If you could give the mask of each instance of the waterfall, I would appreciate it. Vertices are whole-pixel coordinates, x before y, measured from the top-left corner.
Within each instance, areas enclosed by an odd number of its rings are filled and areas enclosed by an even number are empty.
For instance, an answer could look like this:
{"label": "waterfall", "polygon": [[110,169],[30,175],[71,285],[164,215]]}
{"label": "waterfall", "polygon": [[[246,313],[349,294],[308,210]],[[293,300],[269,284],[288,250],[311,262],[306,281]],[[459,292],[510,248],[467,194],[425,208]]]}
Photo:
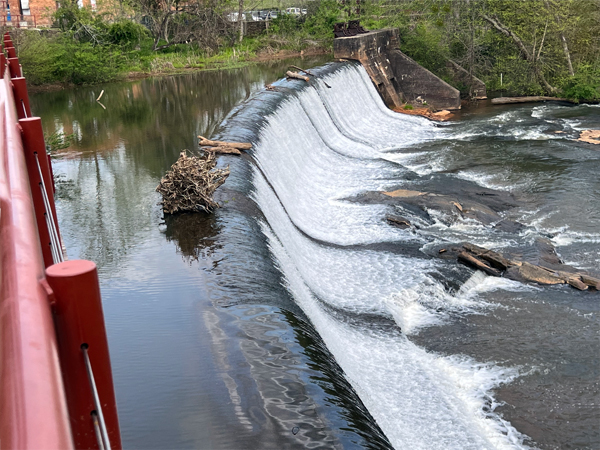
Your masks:
{"label": "waterfall", "polygon": [[417,248],[426,244],[424,236],[392,227],[384,220],[389,206],[352,200],[366,192],[392,189],[410,171],[390,157],[389,153],[440,139],[445,129],[421,117],[400,115],[386,108],[363,68],[354,64],[337,64],[333,70],[324,71],[308,85],[278,97],[277,103],[271,103],[254,137],[251,196],[262,212],[261,229],[266,236],[274,262],[282,273],[288,290],[308,317],[343,370],[348,380],[390,441],[398,449],[479,449],[524,448],[523,436],[494,412],[493,389],[518,377],[519,371],[490,362],[481,363],[465,356],[443,356],[428,352],[411,341],[410,335],[423,327],[444,323],[449,313],[467,313],[491,307],[477,298],[477,293],[510,282],[476,275],[456,293],[450,294],[436,279],[440,262],[417,252],[396,251],[397,243],[410,244]]}

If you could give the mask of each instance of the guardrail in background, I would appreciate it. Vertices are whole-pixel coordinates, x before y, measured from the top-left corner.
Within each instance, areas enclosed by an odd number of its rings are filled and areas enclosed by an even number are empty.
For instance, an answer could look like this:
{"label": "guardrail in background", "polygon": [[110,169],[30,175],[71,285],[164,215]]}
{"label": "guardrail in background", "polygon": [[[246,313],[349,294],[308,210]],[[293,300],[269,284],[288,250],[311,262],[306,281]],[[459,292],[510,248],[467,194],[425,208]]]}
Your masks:
{"label": "guardrail in background", "polygon": [[8,15],[5,13],[0,16],[0,26],[6,27],[19,28],[37,28],[37,21],[35,15],[19,15],[21,14],[13,15]]}
{"label": "guardrail in background", "polygon": [[4,75],[0,82],[0,330],[0,351],[2,355],[0,376],[0,441],[5,448],[34,449],[64,449],[75,448],[122,449],[116,403],[96,265],[90,261],[65,261],[54,201],[54,185],[50,161],[46,151],[40,119],[31,115],[26,85],[10,36],[7,32],[4,36],[4,48],[8,56],[0,52],[0,72]]}

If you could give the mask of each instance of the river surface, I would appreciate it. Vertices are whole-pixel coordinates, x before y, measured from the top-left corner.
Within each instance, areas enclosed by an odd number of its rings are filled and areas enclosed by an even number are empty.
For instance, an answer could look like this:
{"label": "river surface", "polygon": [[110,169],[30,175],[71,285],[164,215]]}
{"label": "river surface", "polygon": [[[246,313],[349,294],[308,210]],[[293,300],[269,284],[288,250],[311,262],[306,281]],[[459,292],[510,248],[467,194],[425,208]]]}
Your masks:
{"label": "river surface", "polygon": [[[206,72],[32,95],[32,111],[42,117],[45,132],[62,131],[76,135],[72,146],[53,155],[60,226],[70,259],[91,259],[98,264],[124,447],[144,449],[191,448],[213,449],[360,448],[383,449],[600,449],[600,293],[562,285],[540,286],[484,275],[439,254],[437,249],[466,241],[535,263],[552,247],[563,262],[600,277],[600,148],[574,140],[582,129],[600,128],[600,107],[554,103],[468,109],[446,124],[390,112],[382,103],[363,68],[351,63],[327,63],[326,58],[275,62],[229,71]],[[255,148],[242,157],[222,156],[219,165],[230,165],[231,175],[217,195],[223,207],[210,216],[197,214],[163,217],[155,187],[183,149],[196,149],[198,136],[253,142]],[[485,212],[474,218],[456,208],[420,207],[380,194],[397,188],[455,197],[460,204],[473,204]],[[318,67],[311,83],[279,80],[289,64]],[[402,230],[385,219],[394,214],[413,224]]]}

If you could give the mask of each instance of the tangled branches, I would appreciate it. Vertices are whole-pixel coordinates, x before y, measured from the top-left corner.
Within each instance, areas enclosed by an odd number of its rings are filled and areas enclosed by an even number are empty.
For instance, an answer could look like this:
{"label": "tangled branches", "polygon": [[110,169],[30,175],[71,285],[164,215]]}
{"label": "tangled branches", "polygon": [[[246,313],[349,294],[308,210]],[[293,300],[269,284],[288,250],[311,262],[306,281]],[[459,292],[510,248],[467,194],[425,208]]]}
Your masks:
{"label": "tangled branches", "polygon": [[187,156],[186,151],[182,151],[179,158],[163,178],[155,190],[163,195],[162,205],[164,213],[171,214],[182,212],[196,212],[200,211],[211,212],[220,206],[213,199],[213,195],[216,189],[224,183],[230,173],[229,168],[221,169],[215,169],[216,163],[216,154],[208,151],[202,156]]}

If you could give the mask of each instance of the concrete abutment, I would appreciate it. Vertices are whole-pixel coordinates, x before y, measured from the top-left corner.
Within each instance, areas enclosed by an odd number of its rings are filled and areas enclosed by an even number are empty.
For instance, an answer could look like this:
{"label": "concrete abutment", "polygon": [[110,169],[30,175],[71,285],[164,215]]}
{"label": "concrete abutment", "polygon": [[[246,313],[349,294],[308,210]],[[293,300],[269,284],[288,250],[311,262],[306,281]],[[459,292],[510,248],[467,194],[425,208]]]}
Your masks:
{"label": "concrete abutment", "polygon": [[399,50],[398,32],[394,29],[383,29],[353,36],[335,38],[334,43],[334,57],[342,59],[358,60],[363,65],[384,100],[388,106],[398,108],[405,102],[420,104],[425,104],[437,110],[447,109],[452,110],[460,109],[460,92],[456,89],[417,63]]}

